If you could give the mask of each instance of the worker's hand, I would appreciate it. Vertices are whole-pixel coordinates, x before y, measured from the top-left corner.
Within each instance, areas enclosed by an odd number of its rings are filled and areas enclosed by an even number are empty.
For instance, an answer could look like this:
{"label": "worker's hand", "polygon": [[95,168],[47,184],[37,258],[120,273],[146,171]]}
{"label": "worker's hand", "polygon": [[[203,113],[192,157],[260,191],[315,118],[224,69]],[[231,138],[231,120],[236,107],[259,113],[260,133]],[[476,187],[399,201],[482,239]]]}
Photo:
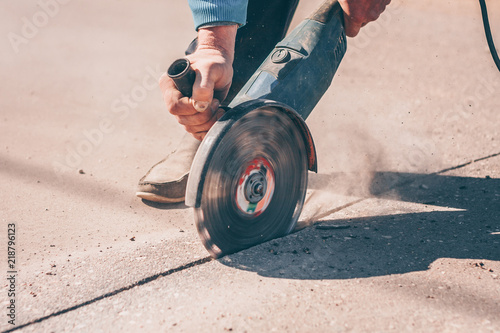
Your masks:
{"label": "worker's hand", "polygon": [[192,69],[196,72],[196,77],[191,98],[185,97],[179,92],[170,78],[165,73],[160,79],[160,85],[166,106],[169,112],[175,116],[180,124],[184,126],[186,131],[201,141],[217,119],[222,116],[223,110],[219,108],[219,103],[225,99],[231,84],[233,73],[232,65],[234,57],[234,48],[237,25],[229,26],[218,26],[207,28],[200,28],[198,32],[198,45],[196,51],[187,57],[190,61]]}
{"label": "worker's hand", "polygon": [[344,12],[345,28],[346,35],[350,37],[355,37],[359,33],[360,29],[368,23],[377,19],[391,1],[392,0],[338,0]]}

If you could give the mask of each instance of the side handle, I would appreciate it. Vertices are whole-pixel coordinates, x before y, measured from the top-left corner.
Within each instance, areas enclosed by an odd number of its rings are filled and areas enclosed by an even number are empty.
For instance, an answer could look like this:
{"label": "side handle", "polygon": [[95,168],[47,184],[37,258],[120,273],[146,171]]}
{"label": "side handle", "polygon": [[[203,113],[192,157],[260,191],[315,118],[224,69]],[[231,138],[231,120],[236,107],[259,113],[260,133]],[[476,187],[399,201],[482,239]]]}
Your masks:
{"label": "side handle", "polygon": [[190,61],[186,58],[181,58],[174,61],[170,66],[167,71],[167,75],[173,80],[177,88],[184,96],[191,97],[192,95],[192,89],[196,76],[195,72],[190,65]]}

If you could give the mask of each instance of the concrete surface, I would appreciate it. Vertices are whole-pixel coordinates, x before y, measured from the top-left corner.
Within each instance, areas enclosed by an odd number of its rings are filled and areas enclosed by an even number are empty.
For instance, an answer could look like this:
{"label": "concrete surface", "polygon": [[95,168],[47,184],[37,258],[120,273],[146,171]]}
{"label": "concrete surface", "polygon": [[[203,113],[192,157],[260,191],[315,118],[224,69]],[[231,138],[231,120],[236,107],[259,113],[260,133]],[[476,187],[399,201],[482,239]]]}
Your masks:
{"label": "concrete surface", "polygon": [[[367,26],[357,38],[349,40],[348,52],[331,87],[308,120],[319,154],[319,174],[310,174],[307,202],[301,218],[301,231],[218,260],[209,260],[194,229],[192,212],[183,205],[148,205],[134,197],[136,182],[155,163],[176,147],[183,132],[163,108],[161,95],[155,81],[195,35],[187,3],[157,0],[92,2],[79,1],[42,2],[6,0],[0,18],[0,70],[0,154],[2,242],[1,273],[7,275],[7,224],[16,225],[16,326],[9,325],[7,313],[9,283],[4,279],[0,297],[2,312],[0,330],[25,332],[248,331],[349,331],[500,332],[500,98],[500,75],[494,66],[485,43],[478,5],[475,1],[431,2],[394,1],[380,20]],[[500,3],[488,1],[493,31],[500,39]],[[294,25],[319,4],[317,0],[300,3]]]}

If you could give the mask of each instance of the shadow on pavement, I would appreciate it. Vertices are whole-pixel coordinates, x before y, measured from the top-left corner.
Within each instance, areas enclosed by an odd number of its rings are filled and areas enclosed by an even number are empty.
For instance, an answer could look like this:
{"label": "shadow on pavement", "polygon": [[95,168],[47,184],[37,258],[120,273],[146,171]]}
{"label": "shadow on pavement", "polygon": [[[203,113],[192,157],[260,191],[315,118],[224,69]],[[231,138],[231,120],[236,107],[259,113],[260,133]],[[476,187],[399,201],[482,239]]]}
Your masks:
{"label": "shadow on pavement", "polygon": [[[373,179],[371,190],[374,197],[389,199],[382,201],[363,201],[357,205],[357,209],[366,205],[368,214],[372,210],[380,211],[387,207],[387,211],[396,211],[395,215],[383,215],[358,218],[323,221],[319,224],[296,233],[220,259],[221,263],[235,268],[256,272],[261,276],[294,279],[346,279],[398,274],[426,270],[437,258],[479,259],[500,260],[500,179],[459,177],[439,175],[379,173]],[[419,203],[427,206],[427,212],[414,212],[406,205],[399,205],[397,201]],[[436,211],[429,211],[431,204]]]}

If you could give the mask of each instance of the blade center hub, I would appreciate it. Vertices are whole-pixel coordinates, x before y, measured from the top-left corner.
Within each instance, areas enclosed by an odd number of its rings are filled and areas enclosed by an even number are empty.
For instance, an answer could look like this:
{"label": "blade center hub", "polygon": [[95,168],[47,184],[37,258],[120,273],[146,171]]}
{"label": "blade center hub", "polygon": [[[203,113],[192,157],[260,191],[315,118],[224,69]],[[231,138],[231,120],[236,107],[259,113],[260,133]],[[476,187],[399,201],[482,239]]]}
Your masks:
{"label": "blade center hub", "polygon": [[266,193],[267,189],[267,183],[266,176],[260,171],[250,175],[246,181],[245,186],[245,196],[247,200],[251,203],[257,203],[263,199]]}

